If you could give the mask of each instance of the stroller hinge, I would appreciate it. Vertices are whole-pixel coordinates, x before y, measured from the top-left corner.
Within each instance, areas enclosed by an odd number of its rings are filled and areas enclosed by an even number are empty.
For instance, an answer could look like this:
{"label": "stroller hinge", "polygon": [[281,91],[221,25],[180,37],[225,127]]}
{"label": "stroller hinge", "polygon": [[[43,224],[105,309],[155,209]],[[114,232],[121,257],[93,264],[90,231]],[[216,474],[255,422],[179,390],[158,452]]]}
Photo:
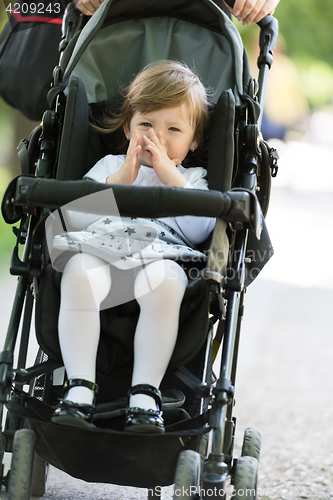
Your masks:
{"label": "stroller hinge", "polygon": [[44,113],[42,121],[42,134],[40,140],[40,156],[37,163],[36,173],[38,177],[50,178],[52,176],[54,164],[55,162],[56,148],[55,144],[58,137],[58,117],[56,112],[48,110]]}
{"label": "stroller hinge", "polygon": [[26,369],[22,369],[14,370],[15,374],[15,382],[22,384],[28,384],[32,379],[49,372],[51,372],[64,365],[60,363],[49,359],[42,363]]}
{"label": "stroller hinge", "polygon": [[215,484],[217,488],[220,485],[224,485],[228,475],[228,466],[225,461],[224,454],[210,453],[203,467],[203,472],[202,476],[203,484],[203,489],[204,491],[209,484],[210,489]]}
{"label": "stroller hinge", "polygon": [[216,386],[213,389],[213,393],[217,395],[216,397],[216,401],[220,404],[226,404],[230,402],[233,398],[234,394],[234,387],[232,384],[231,380],[227,378],[220,378],[217,382]]}
{"label": "stroller hinge", "polygon": [[36,277],[40,276],[44,266],[43,247],[42,243],[38,242],[33,242],[31,247],[31,251],[29,255],[28,263],[24,263],[19,257],[18,254],[19,250],[17,245],[14,247],[12,252],[10,270],[10,274],[16,276],[31,276]]}
{"label": "stroller hinge", "polygon": [[244,167],[240,182],[242,187],[254,193],[256,189],[256,180],[258,172],[258,168],[259,162],[261,158],[260,143],[259,129],[257,124],[248,124],[244,129],[244,143],[246,144],[247,150],[244,159]]}
{"label": "stroller hinge", "polygon": [[277,151],[275,148],[271,148],[269,149],[270,165],[271,171],[271,175],[273,178],[277,176],[278,170],[278,162],[279,156]]}
{"label": "stroller hinge", "polygon": [[23,262],[19,257],[18,252],[19,254],[19,249],[17,245],[13,248],[11,259],[10,270],[10,274],[16,276],[24,276],[29,274],[28,267],[28,265]]}

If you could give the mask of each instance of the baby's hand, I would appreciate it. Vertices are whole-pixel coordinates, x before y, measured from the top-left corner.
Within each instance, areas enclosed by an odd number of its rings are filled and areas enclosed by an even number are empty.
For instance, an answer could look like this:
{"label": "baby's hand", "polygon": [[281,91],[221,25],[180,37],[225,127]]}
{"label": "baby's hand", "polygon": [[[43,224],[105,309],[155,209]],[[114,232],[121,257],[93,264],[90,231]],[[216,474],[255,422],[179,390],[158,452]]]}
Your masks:
{"label": "baby's hand", "polygon": [[148,151],[152,154],[152,164],[157,176],[162,183],[170,187],[182,187],[187,183],[186,179],[176,167],[181,164],[181,160],[176,158],[170,159],[167,153],[164,140],[160,131],[157,136],[152,128],[148,130],[149,137],[143,135],[143,140],[147,146]]}
{"label": "baby's hand", "polygon": [[114,175],[107,177],[107,183],[124,184],[131,185],[137,177],[140,167],[138,160],[138,154],[142,147],[138,143],[139,139],[139,135],[137,131],[135,131],[129,143],[126,157],[124,162],[120,169]]}

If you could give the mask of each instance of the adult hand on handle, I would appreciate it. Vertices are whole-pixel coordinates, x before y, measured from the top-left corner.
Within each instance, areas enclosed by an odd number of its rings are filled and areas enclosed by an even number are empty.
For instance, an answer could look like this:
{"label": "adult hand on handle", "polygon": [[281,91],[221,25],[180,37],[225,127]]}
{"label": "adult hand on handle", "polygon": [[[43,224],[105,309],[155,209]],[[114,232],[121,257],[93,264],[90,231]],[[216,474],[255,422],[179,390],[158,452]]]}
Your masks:
{"label": "adult hand on handle", "polygon": [[279,2],[279,0],[226,0],[225,2],[233,15],[240,21],[245,25],[253,23],[257,23],[267,15],[271,15],[274,13],[275,9]]}
{"label": "adult hand on handle", "polygon": [[104,1],[105,0],[78,0],[80,1],[75,1],[76,5],[76,6],[84,15],[91,16],[97,11],[100,6]]}

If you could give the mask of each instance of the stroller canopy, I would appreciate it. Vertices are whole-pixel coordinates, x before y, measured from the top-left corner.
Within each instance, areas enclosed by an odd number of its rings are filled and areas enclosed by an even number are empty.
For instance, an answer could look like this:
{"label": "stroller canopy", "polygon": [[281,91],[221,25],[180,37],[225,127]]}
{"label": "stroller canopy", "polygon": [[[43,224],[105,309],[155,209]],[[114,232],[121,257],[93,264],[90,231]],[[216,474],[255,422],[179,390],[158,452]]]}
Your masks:
{"label": "stroller canopy", "polygon": [[72,44],[68,46],[63,73],[65,82],[72,75],[80,77],[86,88],[89,102],[99,102],[109,98],[118,93],[120,89],[126,87],[140,70],[152,61],[167,59],[183,61],[196,70],[206,87],[212,88],[215,92],[212,100],[216,102],[222,91],[229,88],[233,91],[237,104],[250,77],[247,60],[240,35],[231,21],[211,0],[169,0],[165,2],[156,2],[156,0],[141,0],[137,2],[130,0],[106,0],[82,30],[73,48]]}

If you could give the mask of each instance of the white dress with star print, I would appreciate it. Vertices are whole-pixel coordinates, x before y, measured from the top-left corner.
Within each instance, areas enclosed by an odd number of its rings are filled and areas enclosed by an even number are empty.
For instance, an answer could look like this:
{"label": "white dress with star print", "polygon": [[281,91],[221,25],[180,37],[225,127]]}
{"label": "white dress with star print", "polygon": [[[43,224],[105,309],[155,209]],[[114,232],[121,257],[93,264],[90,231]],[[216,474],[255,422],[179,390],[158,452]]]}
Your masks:
{"label": "white dress with star print", "polygon": [[[71,211],[69,203],[66,207],[66,220],[70,220],[70,226],[82,230],[74,231],[66,231],[53,237],[51,260],[57,270],[62,271],[60,262],[64,263],[66,259],[61,259],[61,253],[87,253],[96,256],[120,269],[132,269],[163,258],[186,262],[193,261],[205,260],[205,254],[195,249],[196,245],[206,240],[213,229],[215,224],[215,218],[189,216],[169,217],[154,219],[122,217],[113,215],[95,216]],[[125,157],[108,155],[97,163],[84,177],[105,183],[106,178],[116,172],[122,165]],[[208,189],[205,169],[198,167],[185,169],[183,166],[176,167],[181,171],[188,181],[183,189]],[[152,168],[148,167],[141,167],[138,176],[132,185],[141,186],[163,186]],[[89,196],[96,196],[96,200],[110,190]]]}

